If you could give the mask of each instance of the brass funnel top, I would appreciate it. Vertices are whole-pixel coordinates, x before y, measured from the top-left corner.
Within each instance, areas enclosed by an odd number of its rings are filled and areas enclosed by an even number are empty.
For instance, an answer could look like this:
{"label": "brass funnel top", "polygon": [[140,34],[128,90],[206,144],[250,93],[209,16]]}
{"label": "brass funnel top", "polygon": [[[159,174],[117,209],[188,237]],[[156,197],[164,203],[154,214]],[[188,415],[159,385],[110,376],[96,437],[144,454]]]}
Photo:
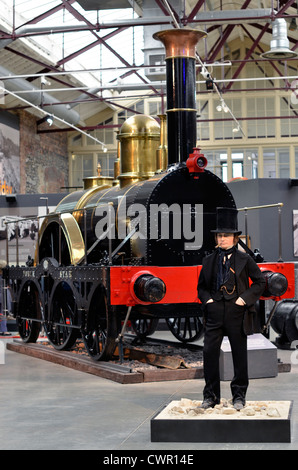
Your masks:
{"label": "brass funnel top", "polygon": [[185,28],[181,29],[163,30],[155,33],[153,36],[154,39],[159,40],[164,44],[166,52],[166,58],[173,57],[184,57],[195,58],[195,51],[197,42],[202,38],[208,35],[203,31]]}

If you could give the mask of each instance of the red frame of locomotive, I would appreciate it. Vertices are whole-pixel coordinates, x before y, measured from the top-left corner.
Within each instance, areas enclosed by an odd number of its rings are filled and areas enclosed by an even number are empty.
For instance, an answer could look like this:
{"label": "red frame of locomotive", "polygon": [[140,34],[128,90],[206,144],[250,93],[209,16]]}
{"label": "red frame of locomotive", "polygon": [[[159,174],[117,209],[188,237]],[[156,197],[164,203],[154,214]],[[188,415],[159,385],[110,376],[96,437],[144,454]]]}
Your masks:
{"label": "red frame of locomotive", "polygon": [[[158,304],[198,303],[197,292],[197,287],[198,279],[202,266],[167,266],[163,267],[155,266],[150,267],[146,266],[142,267],[138,266],[116,266],[110,267],[110,305],[122,305],[133,306],[139,304],[148,305],[153,303],[147,302],[143,302],[134,295],[134,284],[137,278],[143,274],[150,274],[163,280],[166,286],[166,292],[164,297]],[[295,297],[295,282],[294,263],[288,262],[280,262],[276,263],[257,263],[262,271],[269,271],[281,273],[287,278],[288,284],[287,292],[279,297],[266,297],[266,299],[271,298],[278,300]],[[265,297],[260,298],[265,300]]]}

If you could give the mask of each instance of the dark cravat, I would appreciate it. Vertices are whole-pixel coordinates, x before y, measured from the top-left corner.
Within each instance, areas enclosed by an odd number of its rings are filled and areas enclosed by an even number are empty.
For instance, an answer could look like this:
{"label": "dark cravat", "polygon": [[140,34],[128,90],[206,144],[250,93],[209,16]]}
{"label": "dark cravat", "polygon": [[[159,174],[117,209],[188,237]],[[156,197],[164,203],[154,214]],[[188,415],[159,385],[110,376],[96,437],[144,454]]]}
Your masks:
{"label": "dark cravat", "polygon": [[233,248],[226,250],[222,250],[220,247],[218,250],[219,253],[218,258],[218,263],[217,284],[217,289],[221,289],[219,288],[228,280],[231,262],[231,257],[228,258],[228,255],[233,253],[235,249],[235,247],[231,247]]}

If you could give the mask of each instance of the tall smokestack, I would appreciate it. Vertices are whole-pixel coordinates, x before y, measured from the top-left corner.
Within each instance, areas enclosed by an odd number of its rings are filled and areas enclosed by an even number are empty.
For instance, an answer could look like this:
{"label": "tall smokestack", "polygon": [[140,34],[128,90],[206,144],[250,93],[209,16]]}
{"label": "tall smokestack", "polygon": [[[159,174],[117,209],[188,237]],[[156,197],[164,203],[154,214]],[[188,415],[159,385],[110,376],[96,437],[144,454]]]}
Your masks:
{"label": "tall smokestack", "polygon": [[197,112],[196,105],[196,94],[195,51],[198,40],[208,35],[204,31],[185,29],[162,30],[153,35],[154,39],[159,40],[164,44],[166,52],[167,95],[168,147],[168,165],[185,161],[196,146],[196,116]]}

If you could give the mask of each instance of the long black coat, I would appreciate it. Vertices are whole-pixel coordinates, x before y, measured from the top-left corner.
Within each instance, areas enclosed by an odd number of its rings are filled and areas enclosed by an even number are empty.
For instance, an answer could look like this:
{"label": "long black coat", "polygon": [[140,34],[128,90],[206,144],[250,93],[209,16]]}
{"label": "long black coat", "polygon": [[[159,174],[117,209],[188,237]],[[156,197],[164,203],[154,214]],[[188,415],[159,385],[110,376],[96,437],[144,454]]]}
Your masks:
{"label": "long black coat", "polygon": [[[238,295],[243,299],[246,305],[246,310],[251,314],[256,314],[255,308],[255,304],[259,299],[263,292],[265,287],[265,279],[260,269],[251,256],[236,249],[234,256],[235,256],[235,271],[237,290]],[[216,251],[204,258],[202,264],[202,268],[198,282],[198,297],[201,301],[204,307],[208,300],[212,298],[211,292],[213,276],[216,271],[216,266],[218,253]],[[249,278],[253,282],[249,286]],[[253,320],[252,316],[249,320]]]}

